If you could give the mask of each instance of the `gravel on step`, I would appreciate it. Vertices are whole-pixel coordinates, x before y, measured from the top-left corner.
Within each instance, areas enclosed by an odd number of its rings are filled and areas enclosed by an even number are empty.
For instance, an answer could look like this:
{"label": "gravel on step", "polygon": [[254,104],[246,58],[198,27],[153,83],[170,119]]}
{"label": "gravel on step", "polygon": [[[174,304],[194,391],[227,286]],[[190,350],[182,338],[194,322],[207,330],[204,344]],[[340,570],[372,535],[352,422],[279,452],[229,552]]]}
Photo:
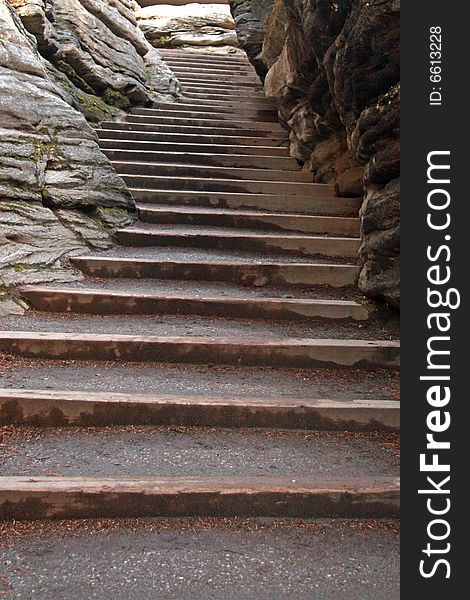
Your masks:
{"label": "gravel on step", "polygon": [[21,316],[10,315],[0,319],[0,329],[10,331],[18,331],[109,334],[148,336],[201,336],[206,337],[283,338],[373,339],[388,340],[397,338],[399,333],[397,328],[384,321],[372,320],[364,322],[347,322],[327,320],[291,321],[270,321],[215,318],[192,316],[152,315],[97,315],[62,313],[46,313],[31,311]]}
{"label": "gravel on step", "polygon": [[0,461],[2,476],[48,476],[153,477],[182,476],[317,476],[323,478],[374,476],[399,476],[399,448],[397,434],[330,432],[312,432],[241,429],[169,428],[138,426],[119,427],[59,428],[38,428],[20,427],[4,432]]}
{"label": "gravel on step", "polygon": [[164,394],[230,397],[263,397],[296,398],[303,397],[321,399],[350,400],[354,399],[373,400],[399,400],[399,377],[397,372],[388,370],[334,370],[322,369],[304,370],[265,368],[242,368],[214,365],[196,365],[149,363],[118,363],[114,362],[33,360],[0,356],[0,387],[7,388],[107,392],[147,394]]}
{"label": "gravel on step", "polygon": [[399,600],[399,529],[396,521],[293,521],[206,519],[164,520],[117,520],[17,523],[0,526],[2,545],[0,552],[0,592],[9,600],[81,600],[93,598],[97,600],[138,600],[154,598],[170,600],[210,600],[217,598],[228,600],[312,600]]}
{"label": "gravel on step", "polygon": [[117,246],[110,250],[99,252],[94,252],[89,256],[124,258],[143,258],[164,261],[186,261],[211,262],[246,262],[258,264],[268,264],[274,262],[281,262],[287,264],[304,263],[313,264],[354,264],[354,260],[337,257],[330,258],[324,257],[299,256],[282,253],[227,250],[156,246],[152,247],[123,247]]}
{"label": "gravel on step", "polygon": [[366,300],[352,289],[335,289],[327,286],[305,287],[251,287],[223,282],[187,281],[174,280],[110,278],[105,279],[87,278],[83,280],[65,284],[61,283],[46,283],[47,289],[87,289],[123,293],[171,295],[176,296],[189,296],[193,298],[204,297],[268,298],[295,299],[300,298],[314,300],[332,299],[337,300],[348,300],[355,299],[353,295],[359,300]]}
{"label": "gravel on step", "polygon": [[282,230],[274,229],[270,231],[251,228],[194,225],[170,224],[160,224],[138,221],[130,228],[133,230],[152,233],[168,233],[176,235],[209,235],[252,236],[258,236],[262,238],[270,236],[281,239],[294,237],[313,238],[326,238],[330,237],[347,238],[356,238],[359,236],[347,235],[332,235],[313,233],[305,233],[286,230]]}

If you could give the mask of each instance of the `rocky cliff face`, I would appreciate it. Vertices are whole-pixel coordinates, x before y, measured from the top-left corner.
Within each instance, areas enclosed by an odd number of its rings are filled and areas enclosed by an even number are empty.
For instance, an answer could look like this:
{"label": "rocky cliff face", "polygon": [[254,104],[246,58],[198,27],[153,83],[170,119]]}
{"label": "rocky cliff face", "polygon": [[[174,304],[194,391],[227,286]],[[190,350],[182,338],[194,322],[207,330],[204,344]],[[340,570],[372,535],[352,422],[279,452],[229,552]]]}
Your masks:
{"label": "rocky cliff face", "polygon": [[35,36],[40,54],[48,60],[50,73],[66,94],[68,102],[83,112],[89,120],[97,120],[118,115],[121,110],[135,104],[149,104],[158,99],[172,99],[178,95],[179,84],[156,50],[151,46],[138,26],[136,15],[140,7],[134,0],[10,0],[28,32]]}
{"label": "rocky cliff face", "polygon": [[399,0],[393,0],[244,0],[230,0],[240,42],[265,80],[265,93],[277,103],[281,122],[290,130],[291,154],[313,172],[316,182],[336,182],[340,195],[364,195],[361,212],[362,235],[360,289],[369,296],[383,299],[397,307],[399,302],[399,114],[400,97],[399,76]]}
{"label": "rocky cliff face", "polygon": [[153,56],[159,65],[161,58],[147,43],[130,19],[131,2],[122,0],[99,2],[93,0],[15,1],[19,13],[5,0],[0,0],[0,291],[15,295],[14,286],[26,282],[72,280],[79,276],[67,266],[67,257],[74,253],[112,246],[112,228],[134,220],[134,203],[125,185],[99,147],[95,133],[86,120],[80,103],[85,99],[98,98],[105,107],[110,96],[132,102],[151,102],[157,92],[176,90],[176,83],[168,68],[154,69],[151,75],[144,75]]}

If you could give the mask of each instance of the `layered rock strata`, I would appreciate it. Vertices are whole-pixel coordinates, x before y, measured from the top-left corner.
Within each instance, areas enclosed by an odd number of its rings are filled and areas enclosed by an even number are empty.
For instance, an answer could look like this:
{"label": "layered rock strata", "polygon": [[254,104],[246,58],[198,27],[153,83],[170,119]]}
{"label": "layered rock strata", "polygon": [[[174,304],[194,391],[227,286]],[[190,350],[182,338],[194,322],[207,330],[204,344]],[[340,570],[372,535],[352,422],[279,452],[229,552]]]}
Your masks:
{"label": "layered rock strata", "polygon": [[313,173],[316,181],[337,183],[339,195],[364,197],[361,213],[362,232],[360,289],[370,297],[383,299],[398,308],[399,302],[399,109],[400,102],[399,71],[399,26],[400,6],[398,0],[274,0],[230,0],[240,42],[265,82],[266,95],[276,101],[281,121],[290,133],[291,154]]}

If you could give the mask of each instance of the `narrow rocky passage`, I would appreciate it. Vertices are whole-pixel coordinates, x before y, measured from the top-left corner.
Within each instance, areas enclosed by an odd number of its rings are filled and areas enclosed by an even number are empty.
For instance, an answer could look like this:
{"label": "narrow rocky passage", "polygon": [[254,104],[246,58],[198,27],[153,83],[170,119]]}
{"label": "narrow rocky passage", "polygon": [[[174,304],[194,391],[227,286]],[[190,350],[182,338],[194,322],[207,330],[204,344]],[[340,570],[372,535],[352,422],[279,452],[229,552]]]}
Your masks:
{"label": "narrow rocky passage", "polygon": [[0,516],[5,519],[152,517],[216,517],[377,518],[398,516],[397,432],[399,428],[397,323],[360,298],[356,288],[360,198],[337,198],[333,186],[318,184],[289,157],[286,135],[249,61],[241,56],[166,49],[162,54],[184,86],[181,102],[131,110],[125,122],[104,122],[97,131],[101,146],[131,190],[140,213],[137,223],[119,231],[116,249],[72,259],[85,278],[76,284],[32,286],[21,289],[33,309],[27,316],[2,318],[0,337],[3,371],[0,383],[0,420],[18,428],[4,436],[3,476],[0,480]]}

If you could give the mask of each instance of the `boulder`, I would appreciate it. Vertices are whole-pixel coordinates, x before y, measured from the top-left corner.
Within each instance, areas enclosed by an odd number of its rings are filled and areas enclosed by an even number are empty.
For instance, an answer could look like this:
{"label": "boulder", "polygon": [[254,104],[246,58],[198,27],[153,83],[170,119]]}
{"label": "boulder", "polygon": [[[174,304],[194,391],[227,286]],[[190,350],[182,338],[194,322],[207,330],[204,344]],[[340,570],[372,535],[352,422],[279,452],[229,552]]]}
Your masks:
{"label": "boulder", "polygon": [[203,46],[238,45],[234,22],[231,16],[229,6],[222,4],[205,4],[192,3],[180,6],[160,4],[143,8],[138,12],[138,22],[145,35],[154,47],[175,47],[184,45]]}
{"label": "boulder", "polygon": [[39,51],[51,64],[49,71],[68,96],[68,101],[93,120],[120,116],[122,110],[134,105],[148,105],[159,100],[173,101],[178,95],[180,89],[176,78],[157,52],[152,47],[137,24],[136,12],[140,6],[131,0],[11,0],[28,32],[36,37]]}

